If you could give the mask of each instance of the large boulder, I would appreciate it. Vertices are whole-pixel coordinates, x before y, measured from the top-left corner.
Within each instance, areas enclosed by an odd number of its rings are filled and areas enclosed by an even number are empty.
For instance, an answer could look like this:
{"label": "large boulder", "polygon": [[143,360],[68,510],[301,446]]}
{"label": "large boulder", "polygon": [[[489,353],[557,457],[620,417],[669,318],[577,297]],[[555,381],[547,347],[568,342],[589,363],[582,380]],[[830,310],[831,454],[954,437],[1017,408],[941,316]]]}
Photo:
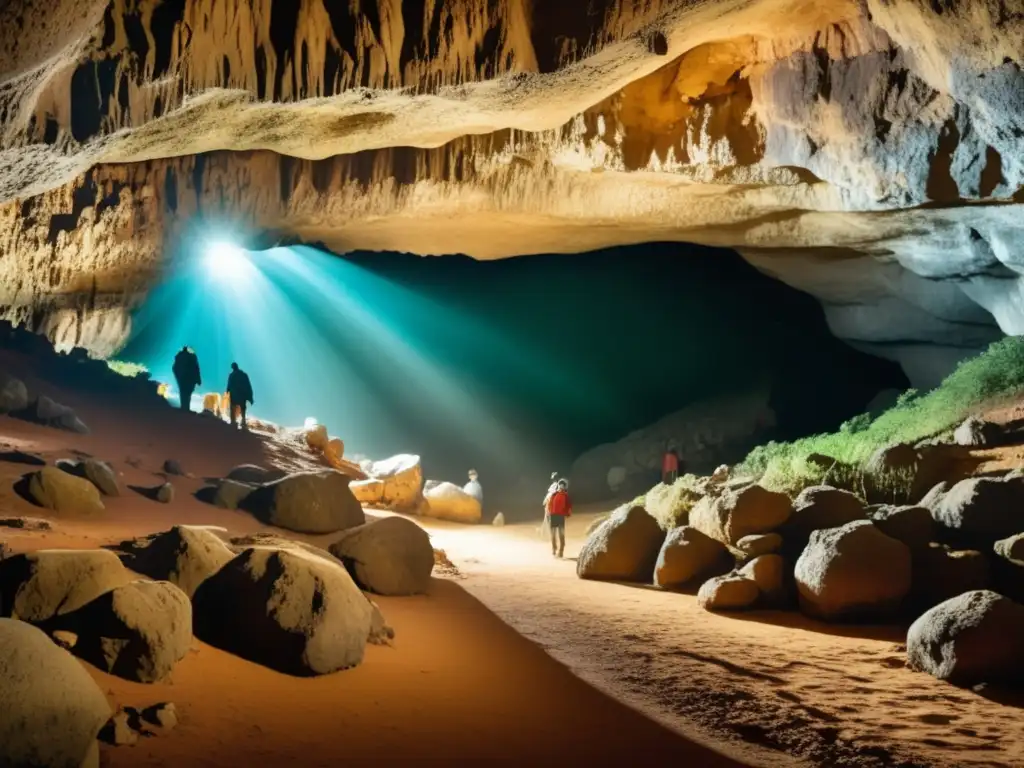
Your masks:
{"label": "large boulder", "polygon": [[911,588],[912,568],[911,553],[906,545],[885,535],[869,521],[858,520],[839,527],[814,531],[807,546],[797,561],[794,572],[802,609],[809,615],[828,620],[892,615],[900,606]]}
{"label": "large boulder", "polygon": [[1024,606],[994,592],[978,589],[954,597],[932,608],[917,619],[910,627],[907,637],[907,658],[910,667],[958,685],[970,686],[982,683],[1024,682]]}
{"label": "large boulder", "polygon": [[939,527],[942,540],[955,545],[990,550],[996,541],[1019,533],[1024,527],[1024,478],[983,478],[967,478],[959,482],[948,491],[933,511],[934,518]]}
{"label": "large boulder", "polygon": [[669,532],[659,552],[654,571],[654,584],[664,588],[680,587],[701,577],[705,578],[715,572],[727,567],[730,560],[728,551],[722,543],[689,526],[682,526]]}
{"label": "large boulder", "polygon": [[74,410],[69,407],[59,404],[45,396],[40,396],[35,403],[32,414],[35,420],[48,426],[81,434],[89,434],[89,429],[78,417]]}
{"label": "large boulder", "polygon": [[897,444],[879,449],[865,465],[865,483],[868,499],[873,502],[892,503],[912,503],[921,499],[929,489],[949,475],[955,464],[969,455],[969,450],[960,446],[940,443],[915,445]]}
{"label": "large boulder", "polygon": [[667,530],[680,526],[687,525],[690,512],[694,506],[701,499],[701,495],[685,483],[684,479],[680,478],[673,484],[659,483],[649,490],[644,496],[644,505],[649,514],[659,521],[662,527]]}
{"label": "large boulder", "polygon": [[26,410],[29,405],[29,394],[25,385],[21,380],[4,373],[0,373],[0,414],[16,413]]}
{"label": "large boulder", "polygon": [[135,682],[151,683],[163,680],[188,652],[192,641],[192,608],[187,595],[170,582],[135,581],[105,593],[82,608],[61,618],[57,623],[60,629],[74,632],[78,637],[73,653],[104,671]]}
{"label": "large boulder", "polygon": [[841,527],[851,522],[866,519],[866,511],[863,502],[851,492],[827,486],[812,486],[801,491],[793,502],[793,513],[781,531],[785,544],[785,550],[795,557],[801,552],[815,531]]}
{"label": "large boulder", "polygon": [[95,485],[89,481],[67,473],[55,467],[44,467],[28,476],[27,490],[31,498],[40,505],[62,515],[75,516],[96,516],[105,510],[99,491]]}
{"label": "large boulder", "polygon": [[0,561],[0,616],[16,618],[33,623],[45,622],[59,615],[75,611],[106,592],[130,582],[132,577],[115,553],[107,550],[42,550],[24,554],[14,555]]}
{"label": "large boulder", "polygon": [[167,581],[175,585],[191,598],[200,584],[235,557],[234,553],[223,540],[210,530],[191,526],[181,525],[152,537],[142,548],[135,551],[131,565],[133,570],[155,579]]}
{"label": "large boulder", "polygon": [[103,495],[115,497],[120,495],[120,489],[115,472],[110,464],[94,459],[84,459],[79,461],[66,459],[56,461],[56,467],[70,474],[87,480],[93,484]]}
{"label": "large boulder", "polygon": [[327,470],[325,471],[296,473],[259,487],[244,499],[242,506],[264,523],[300,533],[317,534],[333,533],[363,524],[366,520],[361,507],[349,488],[350,477],[340,472]]}
{"label": "large boulder", "polygon": [[214,646],[287,674],[301,676],[320,675],[355,666],[362,661],[372,626],[372,607],[341,564],[297,549],[247,549],[200,586],[194,598],[194,622],[197,636]]}
{"label": "large boulder", "polygon": [[482,517],[482,508],[480,502],[461,488],[449,482],[443,482],[426,490],[423,494],[425,501],[420,507],[418,511],[421,515],[434,518],[469,524],[479,523]]}
{"label": "large boulder", "polygon": [[729,546],[750,535],[771,532],[783,525],[790,517],[792,510],[790,499],[784,494],[770,491],[758,485],[751,485],[738,490],[728,490],[716,497],[705,497],[690,511],[690,525],[705,534]]}
{"label": "large boulder", "polygon": [[358,585],[362,588],[380,595],[412,595],[427,592],[434,563],[433,549],[428,534],[415,523],[400,517],[386,517],[346,531],[329,549],[330,553],[342,561]]}
{"label": "large boulder", "polygon": [[725,611],[746,609],[752,607],[757,601],[761,594],[758,586],[754,581],[734,573],[713,578],[705,582],[698,591],[697,602],[700,607],[710,611]]}
{"label": "large boulder", "polygon": [[415,510],[421,502],[423,483],[423,474],[419,455],[400,454],[384,460],[366,464],[362,468],[370,478],[368,482],[379,481],[379,486],[368,484],[362,492],[374,499],[363,503],[373,504],[398,511],[408,511]]}
{"label": "large boulder", "polygon": [[992,581],[992,571],[989,558],[981,552],[974,550],[955,550],[935,542],[913,553],[913,601],[918,610],[926,610],[948,599],[969,591],[988,589]]}
{"label": "large boulder", "polygon": [[78,661],[50,640],[44,632],[21,621],[0,618],[0,766],[52,768],[99,768],[97,735],[112,714],[106,696]]}
{"label": "large boulder", "polygon": [[786,579],[786,563],[783,557],[777,554],[766,554],[755,558],[738,570],[736,574],[756,583],[764,602],[769,605],[779,606],[786,602],[788,597]]}
{"label": "large boulder", "polygon": [[869,516],[879,530],[890,537],[901,541],[913,550],[926,548],[934,537],[934,522],[930,510],[920,506],[895,506],[885,505],[870,511]]}
{"label": "large boulder", "polygon": [[661,548],[666,536],[656,520],[647,513],[643,507],[629,504],[617,509],[588,537],[577,559],[577,575],[581,578],[651,583]]}

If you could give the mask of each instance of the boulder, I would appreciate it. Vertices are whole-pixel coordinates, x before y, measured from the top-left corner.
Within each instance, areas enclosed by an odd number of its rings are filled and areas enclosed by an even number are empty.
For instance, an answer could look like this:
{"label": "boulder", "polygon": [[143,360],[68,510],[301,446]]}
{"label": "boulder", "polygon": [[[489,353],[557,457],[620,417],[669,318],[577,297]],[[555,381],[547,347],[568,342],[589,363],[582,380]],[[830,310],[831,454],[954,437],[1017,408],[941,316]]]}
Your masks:
{"label": "boulder", "polygon": [[954,445],[937,443],[913,445],[899,444],[879,449],[865,465],[865,483],[869,501],[906,503],[918,500],[931,488],[946,477],[955,463],[967,457],[969,453],[967,449]]}
{"label": "boulder", "polygon": [[177,711],[173,702],[165,702],[153,705],[140,712],[142,719],[147,723],[168,731],[176,727],[178,723]]}
{"label": "boulder", "polygon": [[752,607],[757,601],[760,595],[760,591],[758,585],[750,579],[733,574],[713,578],[705,582],[700,588],[697,595],[697,602],[700,607],[710,611],[720,611],[739,610]]}
{"label": "boulder", "polygon": [[59,615],[77,610],[106,592],[130,582],[132,577],[115,553],[107,550],[41,550],[30,553],[15,555],[0,561],[0,616],[16,618],[33,623],[45,622]]}
{"label": "boulder", "polygon": [[975,590],[956,596],[930,609],[912,624],[907,634],[907,659],[910,667],[958,685],[970,686],[982,683],[1024,682],[1024,606],[994,592],[983,590]]}
{"label": "boulder", "polygon": [[256,465],[248,464],[244,464],[233,467],[227,474],[225,479],[248,485],[260,485],[279,480],[288,475],[285,471],[274,468],[269,469]]}
{"label": "boulder", "polygon": [[34,418],[40,423],[56,428],[81,434],[89,434],[89,429],[78,417],[74,410],[69,407],[57,403],[45,396],[40,396],[37,400],[34,407]]}
{"label": "boulder", "polygon": [[739,490],[727,490],[716,498],[704,497],[690,512],[690,525],[708,536],[725,544],[734,544],[745,536],[770,532],[783,525],[790,517],[792,510],[790,499],[784,494],[769,491],[758,485],[751,485]]}
{"label": "boulder", "polygon": [[115,497],[120,495],[120,489],[117,479],[116,474],[110,464],[93,459],[86,459],[79,461],[63,459],[56,462],[56,467],[70,474],[87,480],[93,484],[103,495]]}
{"label": "boulder", "polygon": [[372,607],[342,565],[297,549],[247,549],[202,584],[195,594],[194,604],[196,633],[202,640],[222,649],[287,674],[301,676],[320,675],[355,666],[362,661],[372,626]]}
{"label": "boulder", "polygon": [[175,585],[165,581],[135,581],[105,593],[82,608],[61,618],[60,626],[79,635],[73,653],[104,671],[135,682],[150,683],[162,681],[188,652],[192,642],[192,608],[187,595]]}
{"label": "boulder", "polygon": [[182,465],[178,460],[172,459],[166,459],[162,466],[163,471],[166,475],[175,476],[185,476],[187,474]]}
{"label": "boulder", "polygon": [[621,507],[610,515],[588,538],[582,548],[577,560],[577,575],[581,578],[651,583],[661,547],[665,540],[665,534],[656,520],[647,513],[643,507],[630,504]]}
{"label": "boulder", "polygon": [[983,553],[973,550],[953,550],[939,543],[932,543],[913,554],[913,602],[919,610],[928,609],[948,599],[969,591],[986,589],[991,585],[992,577],[991,563]]}
{"label": "boulder", "polygon": [[1010,560],[1024,561],[1024,533],[1019,533],[996,542],[993,547],[995,554],[1003,558]]}
{"label": "boulder", "polygon": [[153,537],[142,548],[135,551],[131,563],[132,569],[151,578],[170,582],[179,588],[191,599],[199,585],[236,556],[222,539],[209,530],[181,524]]}
{"label": "boulder", "polygon": [[906,545],[883,534],[870,521],[858,520],[839,527],[814,531],[807,546],[797,561],[794,572],[802,610],[809,615],[827,620],[883,616],[891,615],[899,608],[910,590],[912,573],[911,553]]}
{"label": "boulder", "polygon": [[741,568],[737,573],[741,576],[752,581],[757,585],[763,600],[766,604],[778,606],[786,602],[787,598],[785,561],[782,556],[775,554],[766,554],[755,558]]}
{"label": "boulder", "polygon": [[954,545],[990,551],[996,541],[1019,533],[1024,525],[1024,479],[1014,478],[982,478],[967,478],[957,483],[945,494],[941,502],[933,509],[933,516],[939,527],[940,539]]}
{"label": "boulder", "polygon": [[154,495],[155,500],[161,503],[168,504],[173,502],[174,496],[174,487],[171,483],[167,482],[156,488]]}
{"label": "boulder", "polygon": [[223,479],[218,482],[213,494],[213,503],[219,507],[231,510],[237,509],[243,505],[244,501],[254,489],[253,485],[229,479]]}
{"label": "boulder", "polygon": [[492,525],[496,527],[503,527],[506,523],[505,517],[502,512],[498,512],[492,520]]}
{"label": "boulder", "polygon": [[992,560],[992,588],[1001,594],[1018,602],[1024,602],[1024,533],[1016,536],[1007,538],[996,543]]}
{"label": "boulder", "polygon": [[30,401],[28,391],[24,383],[20,380],[4,373],[0,373],[0,414],[16,413],[27,410]]}
{"label": "boulder", "polygon": [[706,578],[713,572],[728,569],[729,553],[722,543],[705,535],[693,527],[683,526],[669,532],[659,552],[654,571],[654,584],[664,588],[680,587],[698,578]]}
{"label": "boulder", "polygon": [[99,732],[111,715],[106,696],[79,662],[66,651],[57,646],[40,630],[20,621],[0,618],[0,766],[37,766],[49,768],[99,768],[99,754],[96,740]]}
{"label": "boulder", "polygon": [[242,506],[264,523],[296,532],[314,534],[333,533],[363,524],[366,520],[361,507],[349,488],[350,479],[347,475],[333,470],[297,473],[259,487],[245,498]]}
{"label": "boulder", "polygon": [[371,503],[398,511],[408,511],[416,509],[422,497],[423,477],[420,456],[408,454],[400,454],[384,460],[368,463],[363,469],[372,481],[380,481],[379,494]]}
{"label": "boulder", "polygon": [[948,481],[943,481],[934,485],[922,498],[917,505],[928,509],[934,515],[935,511],[941,503],[950,487]]}
{"label": "boulder", "polygon": [[854,521],[866,519],[866,513],[863,502],[851,492],[827,486],[812,486],[801,491],[793,502],[793,513],[781,531],[785,544],[785,549],[794,556],[798,556],[806,545],[814,531],[840,527]]}
{"label": "boulder", "polygon": [[304,436],[305,442],[310,449],[319,452],[324,452],[328,449],[329,437],[326,426],[321,424],[315,424],[304,431]]}
{"label": "boulder", "polygon": [[934,537],[934,522],[930,510],[920,506],[896,506],[884,505],[869,512],[869,517],[881,532],[904,543],[913,550],[926,548]]}
{"label": "boulder", "polygon": [[353,481],[350,484],[350,489],[355,497],[363,506],[380,507],[384,507],[383,500],[385,484],[383,480],[369,479]]}
{"label": "boulder", "polygon": [[461,488],[451,483],[443,482],[425,491],[423,495],[426,502],[419,507],[419,515],[469,524],[479,523],[482,517],[482,508],[480,502],[467,493]]}
{"label": "boulder", "polygon": [[740,553],[749,558],[754,558],[764,555],[779,552],[783,545],[783,539],[781,535],[777,533],[768,533],[766,534],[756,534],[743,537],[736,542],[735,547]]}
{"label": "boulder", "polygon": [[657,484],[646,493],[644,499],[644,507],[661,525],[664,529],[669,530],[679,526],[687,525],[690,513],[693,508],[701,499],[701,495],[687,485],[683,479],[679,479],[673,484],[668,485],[661,483]]}
{"label": "boulder", "polygon": [[329,552],[341,561],[360,588],[382,595],[392,596],[421,594],[427,591],[434,562],[433,550],[428,534],[413,522],[401,517],[386,517],[349,530],[329,547]]}
{"label": "boulder", "polygon": [[105,725],[100,734],[100,738],[105,742],[114,746],[129,746],[137,743],[140,734],[131,726],[132,713],[124,709],[119,709]]}
{"label": "boulder", "polygon": [[67,473],[55,467],[44,467],[28,476],[28,494],[38,504],[62,515],[77,516],[96,516],[105,510],[98,488],[87,480]]}

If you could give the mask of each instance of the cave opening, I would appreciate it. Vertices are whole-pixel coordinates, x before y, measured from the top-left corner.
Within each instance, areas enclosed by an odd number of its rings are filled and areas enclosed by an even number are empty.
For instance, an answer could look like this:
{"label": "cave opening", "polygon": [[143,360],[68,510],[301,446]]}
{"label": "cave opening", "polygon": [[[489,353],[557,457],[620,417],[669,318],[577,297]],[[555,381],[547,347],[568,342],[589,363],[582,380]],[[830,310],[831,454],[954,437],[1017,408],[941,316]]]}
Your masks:
{"label": "cave opening", "polygon": [[651,243],[578,254],[547,254],[488,261],[458,255],[429,257],[398,253],[353,252],[342,255],[302,244],[246,253],[220,242],[189,246],[135,315],[132,336],[119,357],[146,365],[158,380],[171,383],[173,354],[186,343],[198,352],[203,375],[202,392],[222,391],[233,360],[249,373],[255,390],[254,416],[296,427],[312,416],[345,441],[346,454],[380,458],[402,452],[422,455],[426,476],[462,482],[469,467],[479,470],[493,499],[543,481],[552,469],[567,470],[575,458],[595,446],[616,441],[686,407],[701,415],[702,404],[735,396],[760,398],[775,417],[770,422],[751,425],[750,445],[732,445],[733,455],[768,439],[789,439],[834,428],[863,409],[880,390],[908,386],[897,365],[856,351],[831,335],[817,301],[759,272],[732,251],[674,243]]}

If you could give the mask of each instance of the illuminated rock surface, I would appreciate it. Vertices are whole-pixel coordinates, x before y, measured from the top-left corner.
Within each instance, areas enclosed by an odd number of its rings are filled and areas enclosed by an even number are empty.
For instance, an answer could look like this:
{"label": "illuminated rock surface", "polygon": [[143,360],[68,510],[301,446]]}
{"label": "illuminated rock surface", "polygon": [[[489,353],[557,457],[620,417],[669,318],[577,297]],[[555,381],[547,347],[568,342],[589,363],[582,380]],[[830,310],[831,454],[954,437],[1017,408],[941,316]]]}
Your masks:
{"label": "illuminated rock surface", "polygon": [[63,346],[82,342],[101,354],[114,351],[131,330],[128,314],[199,218],[259,245],[286,240],[323,243],[333,249],[391,249],[492,258],[657,240],[676,240],[736,248],[758,268],[820,298],[836,335],[902,363],[917,385],[931,383],[956,361],[999,334],[1023,331],[1019,192],[1024,178],[1024,77],[1018,64],[1024,33],[1022,0],[834,0],[812,3],[801,0],[597,0],[592,3],[551,4],[509,0],[372,0],[358,4],[261,0],[250,3],[63,0],[55,4],[13,0],[0,7],[0,303],[10,317],[30,318]]}

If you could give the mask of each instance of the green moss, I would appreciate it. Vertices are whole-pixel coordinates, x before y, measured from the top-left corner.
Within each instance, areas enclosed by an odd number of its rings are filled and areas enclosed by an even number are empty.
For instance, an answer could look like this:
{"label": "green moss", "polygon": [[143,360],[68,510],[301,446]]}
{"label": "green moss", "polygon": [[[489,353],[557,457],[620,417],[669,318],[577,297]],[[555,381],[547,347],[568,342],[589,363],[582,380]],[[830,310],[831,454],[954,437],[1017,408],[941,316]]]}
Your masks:
{"label": "green moss", "polygon": [[110,369],[122,376],[130,378],[148,374],[148,369],[143,365],[127,361],[113,360],[107,360],[107,364]]}

